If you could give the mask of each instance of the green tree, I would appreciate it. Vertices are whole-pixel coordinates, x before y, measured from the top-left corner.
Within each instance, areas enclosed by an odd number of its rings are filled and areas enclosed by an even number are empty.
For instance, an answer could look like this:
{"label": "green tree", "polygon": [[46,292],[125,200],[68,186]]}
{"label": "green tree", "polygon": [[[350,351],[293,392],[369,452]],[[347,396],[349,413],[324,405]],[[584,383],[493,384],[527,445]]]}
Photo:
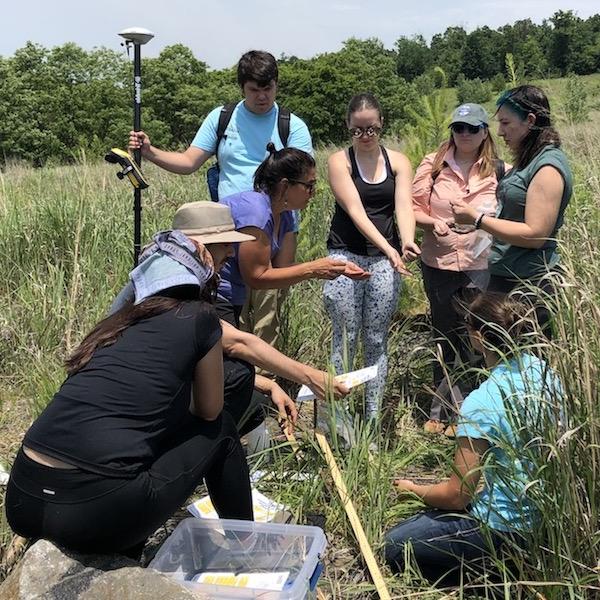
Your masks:
{"label": "green tree", "polygon": [[131,91],[125,84],[126,62],[115,53],[102,49],[88,53],[71,43],[49,50],[29,42],[25,47],[16,51],[13,57],[2,62],[3,75],[0,79],[0,147],[4,158],[15,157],[40,165],[50,160],[71,161],[81,148],[99,154],[108,146],[118,144],[126,139],[127,121],[131,122]]}
{"label": "green tree", "polygon": [[552,40],[550,50],[550,58],[552,66],[563,76],[571,72],[578,74],[585,74],[593,72],[596,66],[596,58],[592,49],[597,42],[587,22],[582,20],[571,11],[558,11],[550,19],[554,27],[552,35]]}
{"label": "green tree", "polygon": [[431,46],[432,64],[440,67],[445,71],[450,85],[454,84],[458,75],[462,71],[465,49],[467,41],[467,35],[465,31],[462,27],[450,27],[442,34],[437,34],[432,37]]}
{"label": "green tree", "polygon": [[397,130],[406,116],[406,108],[416,97],[413,89],[401,78],[396,75],[395,53],[385,49],[382,43],[375,39],[363,40],[351,39],[346,41],[341,52],[322,54],[310,60],[299,60],[281,65],[279,97],[281,102],[306,120],[315,142],[340,143],[348,138],[344,123],[346,109],[349,99],[358,92],[367,91],[374,93],[381,102],[388,131]]}
{"label": "green tree", "polygon": [[[154,128],[160,123],[167,138],[163,140],[159,131],[154,131],[156,143],[165,146],[191,141],[207,111],[215,106],[207,96],[206,87],[208,82],[207,65],[194,57],[192,51],[184,45],[178,44],[164,48],[157,58],[147,60],[144,65],[143,80],[144,105],[148,112],[149,119],[155,121]],[[202,113],[197,112],[201,106]]]}
{"label": "green tree", "polygon": [[410,38],[402,36],[395,42],[397,73],[399,76],[410,82],[427,71],[431,64],[431,51],[427,45],[425,40],[421,35],[417,35]]}
{"label": "green tree", "polygon": [[492,30],[489,27],[485,26],[476,29],[468,35],[466,41],[463,53],[462,72],[467,79],[490,79],[495,75],[503,71],[504,52],[503,49],[503,37],[500,32]]}

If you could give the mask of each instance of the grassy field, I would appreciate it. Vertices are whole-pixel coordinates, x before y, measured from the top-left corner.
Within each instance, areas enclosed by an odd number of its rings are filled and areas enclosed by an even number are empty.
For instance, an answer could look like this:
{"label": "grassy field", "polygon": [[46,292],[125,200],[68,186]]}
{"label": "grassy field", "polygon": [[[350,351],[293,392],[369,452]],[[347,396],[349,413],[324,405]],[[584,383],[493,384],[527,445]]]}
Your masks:
{"label": "grassy field", "polygon": [[[0,463],[9,467],[26,427],[50,399],[64,377],[62,360],[105,311],[131,266],[132,203],[130,186],[117,180],[114,168],[82,154],[76,166],[34,170],[11,164],[0,173],[0,399]],[[575,174],[575,191],[561,236],[567,283],[562,289],[556,340],[546,349],[567,390],[568,432],[549,431],[541,464],[537,497],[544,521],[532,539],[532,555],[519,574],[519,581],[504,589],[504,598],[594,598],[600,593],[600,531],[600,395],[599,391],[600,345],[600,251],[597,241],[600,237],[600,113],[594,112],[586,123],[559,125]],[[358,444],[347,452],[331,441],[369,539],[379,557],[383,532],[420,507],[417,501],[397,498],[389,483],[395,474],[433,480],[448,472],[453,445],[444,439],[434,441],[419,431],[433,351],[427,333],[426,304],[417,268],[413,265],[414,276],[406,281],[390,339],[390,372],[385,402],[388,412],[382,437],[357,427]],[[299,469],[308,479],[292,483],[284,476],[261,483],[260,490],[290,506],[299,522],[323,516],[329,543],[321,586],[327,596],[340,599],[376,597],[343,508],[324,473],[324,462],[311,436],[309,414],[302,415],[307,431],[301,435],[305,455],[299,466],[285,447],[271,453],[269,468],[282,473]],[[323,309],[320,283],[308,282],[292,288],[285,303],[282,350],[298,359],[325,368],[327,364],[330,326]],[[175,208],[182,202],[207,198],[203,174],[186,177],[170,175],[150,165],[145,169],[152,186],[144,195],[143,238],[168,225]],[[331,148],[318,151],[319,183],[316,196],[302,217],[298,259],[307,260],[324,255],[327,230],[334,202],[325,180],[324,161]],[[448,596],[424,585],[417,577],[396,578],[385,572],[390,591],[395,598],[439,598]],[[461,589],[452,597],[490,597],[491,589],[483,579],[479,585]],[[0,542],[5,548],[10,538],[9,528],[0,522]],[[553,83],[556,98],[564,92],[564,84]],[[367,451],[373,441],[380,450],[374,457]],[[590,90],[599,82],[592,78]]]}

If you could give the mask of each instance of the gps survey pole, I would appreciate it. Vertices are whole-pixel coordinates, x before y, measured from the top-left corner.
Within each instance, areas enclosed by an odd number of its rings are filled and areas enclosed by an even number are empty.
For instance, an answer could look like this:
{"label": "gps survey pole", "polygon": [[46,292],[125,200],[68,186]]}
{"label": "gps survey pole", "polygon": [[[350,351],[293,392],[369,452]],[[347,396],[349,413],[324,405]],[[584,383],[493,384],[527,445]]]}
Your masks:
{"label": "gps survey pole", "polygon": [[[150,41],[154,36],[153,32],[140,27],[133,27],[121,31],[118,35],[125,39],[125,45],[128,51],[133,44],[134,52],[133,108],[134,112],[133,127],[134,131],[141,131],[141,46]],[[134,267],[136,266],[141,247],[141,187],[134,187]],[[138,166],[141,166],[142,157],[140,148],[134,151],[134,159]]]}

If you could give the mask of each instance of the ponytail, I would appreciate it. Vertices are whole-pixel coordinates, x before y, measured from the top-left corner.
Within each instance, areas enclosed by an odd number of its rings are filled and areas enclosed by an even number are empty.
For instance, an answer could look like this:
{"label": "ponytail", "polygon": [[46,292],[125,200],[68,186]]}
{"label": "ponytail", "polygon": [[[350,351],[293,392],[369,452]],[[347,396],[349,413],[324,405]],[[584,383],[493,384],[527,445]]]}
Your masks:
{"label": "ponytail", "polygon": [[254,178],[254,190],[264,192],[271,196],[275,193],[277,186],[282,179],[295,180],[301,180],[307,171],[316,166],[314,159],[310,154],[296,148],[284,148],[280,150],[276,150],[273,142],[269,142],[266,147],[269,156],[260,164],[255,173]]}

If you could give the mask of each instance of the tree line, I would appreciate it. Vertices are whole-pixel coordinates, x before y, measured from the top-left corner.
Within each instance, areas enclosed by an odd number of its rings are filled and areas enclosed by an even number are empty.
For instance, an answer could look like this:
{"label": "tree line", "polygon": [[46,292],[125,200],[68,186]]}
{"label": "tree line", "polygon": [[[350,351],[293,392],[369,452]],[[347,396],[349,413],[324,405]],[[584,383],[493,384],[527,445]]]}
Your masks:
{"label": "tree line", "polygon": [[[510,80],[600,72],[600,13],[584,20],[569,11],[560,11],[538,25],[527,19],[496,29],[481,26],[468,34],[462,27],[450,27],[442,34],[433,35],[430,45],[420,36],[398,38],[393,49],[386,49],[379,39],[348,39],[338,52],[325,53],[306,60],[291,56],[280,56],[280,83],[277,101],[306,119],[316,143],[341,143],[346,137],[343,121],[346,104],[353,93],[368,90],[378,95],[384,110],[387,130],[400,135],[415,124],[415,111],[423,96],[444,85],[457,86],[458,98],[485,103]],[[9,57],[0,57],[0,160],[25,160],[35,165],[73,160],[83,149],[89,155],[100,155],[110,146],[122,146],[131,125],[132,67],[125,53],[103,48],[86,51],[71,42],[51,49],[30,42]],[[174,149],[188,145],[205,115],[215,106],[241,98],[233,68],[212,71],[184,45],[177,44],[164,49],[157,58],[143,59],[143,126],[157,146]]]}

